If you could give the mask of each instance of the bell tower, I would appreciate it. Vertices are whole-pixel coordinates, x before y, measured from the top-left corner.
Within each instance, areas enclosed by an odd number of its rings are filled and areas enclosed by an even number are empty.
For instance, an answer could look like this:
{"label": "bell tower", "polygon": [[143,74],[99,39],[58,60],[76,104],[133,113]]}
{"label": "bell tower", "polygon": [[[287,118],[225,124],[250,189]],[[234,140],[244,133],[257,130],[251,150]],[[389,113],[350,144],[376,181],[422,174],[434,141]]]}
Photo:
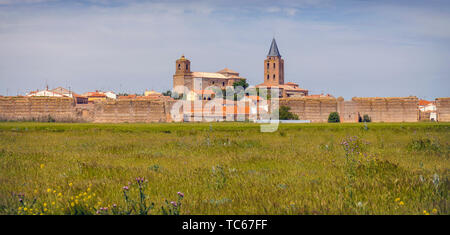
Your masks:
{"label": "bell tower", "polygon": [[186,59],[184,55],[183,55],[178,59],[176,61],[175,73],[173,76],[173,88],[175,88],[178,86],[184,86],[188,85],[185,83],[190,83],[190,79],[192,78],[191,67],[190,60]]}
{"label": "bell tower", "polygon": [[280,54],[276,43],[275,38],[273,38],[266,60],[264,62],[264,85],[283,85],[284,83],[284,60],[282,59]]}

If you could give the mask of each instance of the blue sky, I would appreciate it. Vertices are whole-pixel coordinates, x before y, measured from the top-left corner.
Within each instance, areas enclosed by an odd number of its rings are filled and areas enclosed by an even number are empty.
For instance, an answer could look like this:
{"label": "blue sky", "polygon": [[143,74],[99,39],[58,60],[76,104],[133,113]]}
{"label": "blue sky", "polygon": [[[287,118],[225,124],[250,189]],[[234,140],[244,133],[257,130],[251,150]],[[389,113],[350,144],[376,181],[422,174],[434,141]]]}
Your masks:
{"label": "blue sky", "polygon": [[226,67],[237,71],[253,85],[263,82],[263,63],[274,35],[285,62],[285,80],[297,83],[314,94],[327,93],[347,99],[356,96],[370,97],[379,96],[406,96],[413,95],[428,99],[449,96],[450,78],[450,1],[333,1],[323,0],[277,1],[159,1],[90,0],[76,1],[48,0],[0,0],[0,95],[10,95],[23,94],[30,90],[43,89],[47,83],[50,87],[65,86],[79,93],[95,90],[112,90],[118,92],[141,93],[146,89],[164,91],[171,88],[176,59],[183,54],[191,61],[193,71],[215,72]]}

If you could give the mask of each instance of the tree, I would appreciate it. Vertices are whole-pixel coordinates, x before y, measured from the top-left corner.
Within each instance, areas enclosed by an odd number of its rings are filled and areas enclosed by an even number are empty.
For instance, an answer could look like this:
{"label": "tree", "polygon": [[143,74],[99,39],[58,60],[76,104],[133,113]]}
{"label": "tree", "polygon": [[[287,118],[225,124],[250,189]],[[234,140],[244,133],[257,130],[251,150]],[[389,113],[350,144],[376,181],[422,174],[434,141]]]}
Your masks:
{"label": "tree", "polygon": [[298,116],[297,115],[290,112],[290,110],[291,108],[287,106],[281,106],[279,109],[279,120],[298,120]]}
{"label": "tree", "polygon": [[330,112],[328,119],[328,123],[339,123],[340,121],[340,117],[338,113],[336,112],[332,112],[331,114]]}
{"label": "tree", "polygon": [[163,96],[170,96],[168,97],[172,96],[172,91],[171,90],[167,90],[167,91],[162,93]]}
{"label": "tree", "polygon": [[241,79],[238,81],[233,83],[233,87],[235,88],[239,86],[243,87],[245,90],[249,85],[246,81],[246,79]]}
{"label": "tree", "polygon": [[364,114],[362,121],[363,122],[371,122],[371,119],[369,115],[368,114]]}

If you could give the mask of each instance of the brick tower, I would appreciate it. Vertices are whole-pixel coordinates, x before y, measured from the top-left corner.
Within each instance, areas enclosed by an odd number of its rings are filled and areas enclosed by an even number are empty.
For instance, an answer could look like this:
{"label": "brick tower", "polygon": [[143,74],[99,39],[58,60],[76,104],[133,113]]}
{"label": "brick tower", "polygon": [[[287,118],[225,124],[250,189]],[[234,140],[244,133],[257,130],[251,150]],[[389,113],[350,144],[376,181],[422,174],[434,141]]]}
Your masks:
{"label": "brick tower", "polygon": [[[173,76],[173,86],[174,88],[178,86],[184,86],[191,83],[192,79],[192,74],[190,66],[190,60],[186,59],[184,55],[183,55],[177,60],[176,61],[176,71],[174,75]],[[183,91],[178,91],[181,92]]]}
{"label": "brick tower", "polygon": [[264,85],[268,85],[266,86],[273,85],[283,85],[284,83],[284,60],[282,59],[280,54],[276,43],[275,38],[273,38],[270,48],[269,52],[265,61],[264,62]]}

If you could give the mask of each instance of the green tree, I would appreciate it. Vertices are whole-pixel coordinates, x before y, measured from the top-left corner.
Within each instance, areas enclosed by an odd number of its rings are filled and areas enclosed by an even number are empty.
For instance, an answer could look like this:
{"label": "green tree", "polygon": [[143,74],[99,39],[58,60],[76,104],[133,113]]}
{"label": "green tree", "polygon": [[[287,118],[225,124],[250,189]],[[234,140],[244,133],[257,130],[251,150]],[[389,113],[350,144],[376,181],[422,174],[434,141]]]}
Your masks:
{"label": "green tree", "polygon": [[290,110],[291,108],[287,106],[281,106],[279,109],[279,120],[298,120],[298,116],[297,115],[290,112]]}
{"label": "green tree", "polygon": [[245,90],[249,85],[246,81],[246,79],[242,79],[238,81],[233,83],[233,87],[235,88],[239,86],[243,87]]}
{"label": "green tree", "polygon": [[364,114],[362,121],[363,122],[371,122],[371,119],[369,115],[368,114]]}
{"label": "green tree", "polygon": [[331,114],[330,112],[328,119],[328,123],[339,123],[340,121],[340,117],[338,113],[336,112],[332,112]]}

